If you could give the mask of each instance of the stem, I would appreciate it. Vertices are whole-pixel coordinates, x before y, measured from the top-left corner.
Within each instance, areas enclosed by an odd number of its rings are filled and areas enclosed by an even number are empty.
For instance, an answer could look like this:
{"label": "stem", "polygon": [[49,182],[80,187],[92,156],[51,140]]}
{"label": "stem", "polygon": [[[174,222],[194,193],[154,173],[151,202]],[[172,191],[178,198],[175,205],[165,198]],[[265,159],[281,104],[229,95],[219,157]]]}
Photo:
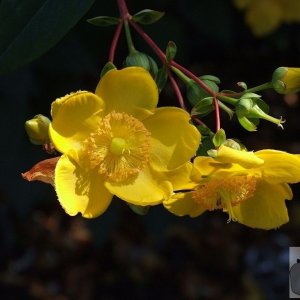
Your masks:
{"label": "stem", "polygon": [[128,49],[130,54],[131,54],[135,52],[136,52],[136,50],[134,46],[130,30],[128,22],[128,20],[125,20],[124,23],[126,38]]}
{"label": "stem", "polygon": [[196,117],[195,116],[191,116],[192,120],[196,122],[195,123],[199,124],[197,125],[202,125],[206,127],[207,127],[206,124]]}
{"label": "stem", "polygon": [[182,109],[186,110],[186,109],[182,95],[182,94],[176,81],[173,76],[173,75],[169,69],[167,69],[168,75],[171,83],[176,94],[179,104]]}
{"label": "stem", "polygon": [[272,82],[268,82],[263,84],[262,84],[258,86],[248,89],[245,91],[246,93],[251,92],[255,92],[263,90],[272,88]]}
{"label": "stem", "polygon": [[145,41],[153,50],[157,55],[161,61],[165,64],[166,62],[166,57],[164,53],[150,37],[150,36],[146,34],[142,28],[137,24],[131,20],[129,20],[129,21],[131,25],[140,35]]}
{"label": "stem", "polygon": [[215,109],[215,117],[216,127],[216,131],[217,133],[220,129],[221,128],[220,123],[221,123],[220,120],[220,113],[218,101],[216,97],[216,96],[215,94],[213,98]]}
{"label": "stem", "polygon": [[117,0],[117,4],[119,9],[121,19],[124,20],[129,19],[130,17],[130,15],[128,11],[127,5],[125,0]]}
{"label": "stem", "polygon": [[232,105],[234,105],[239,101],[236,99],[228,96],[224,96],[223,94],[219,94],[217,95],[218,99],[222,100],[222,101]]}
{"label": "stem", "polygon": [[117,45],[119,40],[120,34],[122,30],[123,25],[123,21],[119,21],[121,22],[119,23],[114,34],[110,49],[109,54],[109,60],[112,64],[114,61],[114,59]]}
{"label": "stem", "polygon": [[212,96],[214,97],[217,94],[212,90],[200,79],[190,71],[184,67],[174,61],[171,61],[171,64],[172,66],[177,68],[190,78],[194,80],[197,83],[206,91]]}
{"label": "stem", "polygon": [[242,92],[232,93],[222,93],[222,92],[218,95],[234,97],[239,97],[246,93],[255,92],[256,92],[272,88],[272,82],[268,82],[263,84],[262,84],[252,88],[246,90]]}
{"label": "stem", "polygon": [[182,72],[178,69],[172,66],[171,67],[172,71],[183,81],[186,85],[190,83],[192,80],[188,77]]}

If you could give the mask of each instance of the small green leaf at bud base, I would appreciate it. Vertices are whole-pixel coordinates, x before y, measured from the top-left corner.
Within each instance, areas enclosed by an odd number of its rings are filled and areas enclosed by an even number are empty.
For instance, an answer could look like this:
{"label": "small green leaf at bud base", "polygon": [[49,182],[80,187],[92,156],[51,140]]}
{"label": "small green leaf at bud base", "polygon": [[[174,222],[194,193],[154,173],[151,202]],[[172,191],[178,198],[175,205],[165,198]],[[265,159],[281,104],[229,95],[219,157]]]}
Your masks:
{"label": "small green leaf at bud base", "polygon": [[29,138],[31,142],[32,143],[36,145],[42,145],[48,143],[49,141],[48,129],[50,124],[50,120],[46,117],[40,114],[34,117],[34,118],[29,120],[25,122],[25,129]]}
{"label": "small green leaf at bud base", "polygon": [[284,94],[292,94],[296,93],[300,91],[300,68],[278,67],[273,73],[272,80],[272,84],[273,88],[277,93]]}
{"label": "small green leaf at bud base", "polygon": [[159,69],[156,77],[156,83],[158,87],[160,93],[162,91],[166,83],[168,78],[168,74],[165,66],[163,66],[163,67]]}
{"label": "small green leaf at bud base", "polygon": [[169,41],[166,49],[166,59],[168,63],[175,58],[177,52],[177,48],[176,44],[172,41]]}
{"label": "small green leaf at bud base", "polygon": [[100,75],[101,78],[109,71],[113,69],[116,69],[115,65],[113,63],[109,62],[107,62],[103,68]]}
{"label": "small green leaf at bud base", "polygon": [[149,61],[150,68],[149,71],[153,78],[156,79],[158,71],[158,67],[156,62],[155,61],[151,56],[147,56]]}
{"label": "small green leaf at bud base", "polygon": [[145,9],[135,14],[132,18],[132,20],[138,23],[145,25],[152,24],[156,22],[163,17],[164,13],[164,12],[157,11],[148,9]]}
{"label": "small green leaf at bud base", "polygon": [[248,117],[242,116],[242,117],[238,115],[237,116],[238,120],[242,127],[248,131],[252,132],[257,130],[257,129],[256,125],[247,118]]}
{"label": "small green leaf at bud base", "polygon": [[128,203],[128,205],[133,212],[139,215],[143,216],[147,214],[149,212],[150,206],[141,206]]}
{"label": "small green leaf at bud base", "polygon": [[218,130],[214,136],[212,140],[215,147],[218,147],[223,144],[226,140],[226,134],[225,132],[222,128]]}
{"label": "small green leaf at bud base", "polygon": [[[201,87],[195,82],[192,80],[191,79],[188,83],[187,88],[187,98],[192,105],[194,106],[202,99],[211,96],[210,94]],[[202,80],[210,89],[217,93],[219,90],[219,88],[215,81],[208,80],[204,79],[206,80]]]}
{"label": "small green leaf at bud base", "polygon": [[237,150],[242,150],[241,145],[236,141],[232,139],[228,139],[222,144],[230,148]]}
{"label": "small green leaf at bud base", "polygon": [[249,112],[253,105],[253,103],[252,99],[246,98],[241,98],[236,105],[236,113],[240,116],[247,116]]}
{"label": "small green leaf at bud base", "polygon": [[125,67],[138,66],[143,68],[147,70],[148,72],[150,69],[150,63],[147,55],[143,53],[138,51],[135,51],[133,52],[127,56],[123,64],[124,66]]}
{"label": "small green leaf at bud base", "polygon": [[97,16],[99,17],[92,18],[87,20],[88,23],[92,24],[92,25],[105,27],[119,24],[120,20],[119,18],[107,16]]}
{"label": "small green leaf at bud base", "polygon": [[209,97],[201,99],[192,109],[191,112],[192,117],[193,116],[199,116],[203,117],[214,111],[213,97]]}

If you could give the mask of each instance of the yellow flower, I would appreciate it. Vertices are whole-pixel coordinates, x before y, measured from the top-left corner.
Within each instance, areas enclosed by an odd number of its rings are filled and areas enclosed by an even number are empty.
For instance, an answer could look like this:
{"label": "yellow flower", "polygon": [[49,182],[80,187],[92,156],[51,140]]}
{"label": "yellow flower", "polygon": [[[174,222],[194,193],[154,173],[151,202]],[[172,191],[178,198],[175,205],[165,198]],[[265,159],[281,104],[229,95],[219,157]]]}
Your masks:
{"label": "yellow flower", "polygon": [[300,22],[300,0],[232,0],[238,9],[245,10],[245,20],[247,24],[251,29],[255,36],[262,37],[269,34],[275,30],[279,27],[281,23]]}
{"label": "yellow flower", "polygon": [[48,143],[49,141],[48,131],[50,123],[50,120],[46,117],[40,114],[38,115],[37,115],[32,119],[26,121],[25,124],[25,129],[29,138],[32,143],[38,145],[42,145]]}
{"label": "yellow flower", "polygon": [[58,198],[62,206],[69,215],[80,213],[85,217],[92,218],[102,214],[110,204],[113,194],[132,204],[144,206],[160,204],[164,198],[169,197],[174,188],[179,187],[178,179],[188,173],[190,169],[189,161],[195,153],[200,141],[200,135],[195,127],[189,123],[190,119],[189,114],[179,108],[171,107],[156,108],[158,100],[158,92],[156,84],[150,75],[145,69],[138,67],[130,67],[120,70],[110,70],[99,82],[95,94],[85,91],[81,91],[67,95],[54,101],[51,108],[52,120],[49,130],[50,137],[56,149],[63,153],[56,166],[55,173],[55,186]]}
{"label": "yellow flower", "polygon": [[235,150],[222,145],[218,150],[218,154],[215,158],[207,157],[197,157],[194,162],[194,167],[191,175],[191,179],[198,184],[192,191],[184,193],[178,193],[163,202],[164,206],[173,213],[179,216],[187,215],[195,217],[208,210],[221,209],[229,215],[229,220],[236,221],[247,226],[254,228],[269,229],[276,228],[289,221],[285,200],[292,200],[292,192],[288,184],[295,183],[300,181],[300,156],[274,150],[263,150],[255,152],[250,152]]}
{"label": "yellow flower", "polygon": [[273,72],[272,80],[272,84],[275,91],[281,94],[292,94],[300,91],[300,68],[280,67]]}

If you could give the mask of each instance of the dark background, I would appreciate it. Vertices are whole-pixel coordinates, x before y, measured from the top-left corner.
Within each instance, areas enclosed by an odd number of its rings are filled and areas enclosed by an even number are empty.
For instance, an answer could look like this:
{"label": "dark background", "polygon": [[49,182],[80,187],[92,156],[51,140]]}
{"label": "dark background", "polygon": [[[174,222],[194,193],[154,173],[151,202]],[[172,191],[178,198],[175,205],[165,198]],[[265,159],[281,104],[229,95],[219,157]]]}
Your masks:
{"label": "dark background", "polygon": [[[39,161],[49,157],[40,147],[30,144],[24,130],[24,122],[39,113],[49,116],[51,102],[67,93],[81,89],[93,91],[99,79],[100,72],[107,60],[110,42],[115,28],[94,27],[84,20],[99,15],[117,15],[117,5],[112,1],[97,1],[86,16],[54,47],[46,54],[29,65],[0,77],[1,128],[0,183],[0,299],[155,299],[284,299],[288,297],[288,271],[289,246],[300,246],[299,228],[300,224],[299,185],[294,186],[294,200],[287,203],[290,215],[290,222],[279,229],[268,231],[251,229],[237,223],[226,223],[228,217],[220,212],[211,212],[195,219],[175,217],[159,206],[152,208],[147,216],[142,217],[134,214],[123,201],[116,199],[105,214],[95,220],[87,220],[80,217],[68,217],[61,208],[52,187],[38,182],[30,183],[22,179],[21,174]],[[243,16],[229,1],[217,0],[190,0],[138,1],[132,0],[127,3],[132,14],[146,7],[167,12],[166,16],[156,24],[144,28],[163,49],[169,40],[175,41],[178,48],[176,61],[194,71],[197,75],[212,74],[222,79],[221,88],[236,89],[236,81],[246,81],[250,87],[270,80],[273,70],[280,66],[300,66],[300,24],[282,25],[277,31],[263,38],[256,39],[244,23]],[[222,127],[227,131],[227,136],[241,139],[249,150],[272,148],[300,154],[299,130],[300,132],[298,95],[286,97],[268,91],[263,93],[265,101],[271,106],[273,116],[286,118],[284,131],[267,122],[261,122],[258,132],[250,133],[242,129],[236,120],[229,122],[227,115],[222,115]],[[178,105],[171,87],[167,87],[160,97],[160,105]],[[126,45],[123,37],[117,52],[116,64],[120,67],[126,53]],[[135,35],[137,48],[155,57],[146,44]],[[209,124],[213,124],[213,115],[204,119]]]}

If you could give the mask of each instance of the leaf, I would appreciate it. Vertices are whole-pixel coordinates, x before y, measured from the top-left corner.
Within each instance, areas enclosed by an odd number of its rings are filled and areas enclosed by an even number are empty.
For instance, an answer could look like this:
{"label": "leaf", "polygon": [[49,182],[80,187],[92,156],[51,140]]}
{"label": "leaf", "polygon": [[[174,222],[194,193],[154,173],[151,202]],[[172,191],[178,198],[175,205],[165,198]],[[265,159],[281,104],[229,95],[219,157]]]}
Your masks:
{"label": "leaf", "polygon": [[116,67],[113,63],[109,62],[107,62],[103,68],[102,68],[100,76],[101,78],[109,71],[113,69],[116,69]]}
{"label": "leaf", "polygon": [[166,83],[168,78],[168,74],[166,70],[166,67],[164,66],[158,70],[157,75],[155,81],[156,79],[156,83],[158,87],[160,93],[162,91]]}
{"label": "leaf", "polygon": [[132,17],[133,21],[144,25],[151,24],[155,23],[156,22],[163,17],[164,13],[164,12],[157,11],[148,9],[145,9],[137,13]]}
{"label": "leaf", "polygon": [[166,49],[166,59],[169,64],[171,60],[173,60],[176,55],[177,51],[177,47],[175,43],[173,41],[169,41]]}
{"label": "leaf", "polygon": [[83,16],[93,4],[95,0],[26,0],[2,0],[0,3],[0,74],[14,70],[34,60],[43,54],[63,38],[66,34]]}
{"label": "leaf", "polygon": [[213,75],[203,75],[199,77],[201,80],[206,80],[215,82],[216,84],[220,84],[221,82],[219,78]]}
{"label": "leaf", "polygon": [[226,135],[224,129],[220,128],[222,129],[219,129],[213,137],[212,141],[215,147],[219,147],[221,145],[226,141]]}
{"label": "leaf", "polygon": [[103,27],[115,25],[119,24],[120,20],[119,18],[107,16],[97,16],[99,17],[92,18],[87,20],[87,22],[93,25],[98,26],[103,26]]}

